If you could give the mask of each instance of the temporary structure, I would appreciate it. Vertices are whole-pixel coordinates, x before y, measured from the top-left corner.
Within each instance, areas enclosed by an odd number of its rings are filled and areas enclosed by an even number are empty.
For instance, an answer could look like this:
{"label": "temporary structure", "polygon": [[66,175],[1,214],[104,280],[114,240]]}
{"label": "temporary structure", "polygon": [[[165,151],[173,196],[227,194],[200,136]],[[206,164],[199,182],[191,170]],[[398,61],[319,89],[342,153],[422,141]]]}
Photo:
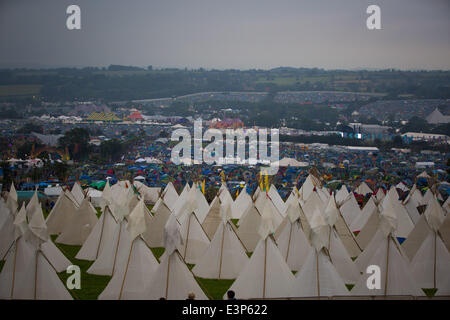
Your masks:
{"label": "temporary structure", "polygon": [[102,192],[101,205],[101,209],[103,213],[104,211],[106,206],[110,206],[113,202],[113,194],[108,180],[107,180],[103,190]]}
{"label": "temporary structure", "polygon": [[420,217],[419,210],[418,212],[417,208],[420,204],[421,199],[420,201],[416,199],[420,197],[414,196],[419,192],[417,189],[414,191],[415,186],[414,184],[413,188],[408,195],[406,199],[402,203],[409,215],[413,223],[416,224]]}
{"label": "temporary structure", "polygon": [[239,298],[247,299],[250,298],[275,298],[286,297],[289,292],[289,288],[294,279],[294,277],[280,252],[273,241],[271,235],[260,240],[250,259],[233,284],[230,289],[236,292]]}
{"label": "temporary structure", "polygon": [[222,220],[208,248],[192,270],[192,271],[196,276],[204,278],[221,279],[235,279],[237,277],[248,261],[248,257],[242,244],[236,234],[230,223],[225,220]]}
{"label": "temporary structure", "polygon": [[315,297],[342,296],[350,295],[342,279],[331,262],[323,247],[318,252],[315,248],[311,248],[302,269],[296,274],[294,282],[291,284],[290,297]]}
{"label": "temporary structure", "polygon": [[45,241],[45,232],[42,224],[43,220],[39,216],[39,211],[33,215],[34,221],[30,221],[31,228],[27,227],[26,216],[26,211],[23,205],[21,210],[18,214],[15,220],[15,238],[13,246],[9,251],[7,259],[0,276],[0,299],[50,299],[55,300],[72,298],[58,277],[49,257],[48,258],[47,253],[55,253],[51,250],[42,250],[41,246]]}
{"label": "temporary structure", "polygon": [[[330,228],[320,211],[316,209],[311,220],[311,242],[312,246],[309,252],[305,262],[300,271],[297,273],[295,281],[291,284],[289,297],[315,297],[339,295],[346,295],[348,292],[342,279],[339,274],[331,263],[328,255],[325,251],[329,244],[329,240]],[[329,220],[329,214],[326,219]]]}
{"label": "temporary structure", "polygon": [[268,196],[271,200],[275,207],[281,215],[284,218],[286,215],[287,206],[279,194],[275,186],[272,184],[269,189],[268,194]]}
{"label": "temporary structure", "polygon": [[29,221],[32,219],[32,216],[37,209],[41,207],[38,197],[37,191],[36,189],[33,195],[30,200],[26,206],[26,210],[28,222]]}
{"label": "temporary structure", "polygon": [[411,232],[408,237],[401,245],[404,252],[407,257],[411,261],[429,234],[432,234],[432,231],[428,224],[426,220],[425,215],[421,215],[414,228]]}
{"label": "temporary structure", "polygon": [[299,201],[307,219],[308,219],[309,224],[310,223],[315,211],[318,210],[322,213],[324,209],[325,211],[326,204],[327,203],[323,202],[317,192],[313,191],[314,192],[311,192],[307,200],[302,204],[302,201],[299,200]]}
{"label": "temporary structure", "polygon": [[179,300],[186,299],[190,292],[194,293],[197,300],[207,300],[206,296],[196,281],[191,271],[189,270],[176,248],[182,246],[183,242],[179,225],[174,215],[171,214],[164,229],[164,241],[165,253],[161,258],[161,262],[151,279],[142,297],[144,299],[154,299],[164,298],[167,300]]}
{"label": "temporary structure", "polygon": [[410,267],[413,276],[420,288],[436,288],[438,289],[435,295],[450,295],[450,255],[448,251],[437,233],[433,232],[428,234],[428,235],[411,262]]}
{"label": "temporary structure", "polygon": [[[179,196],[172,183],[173,182],[169,182],[162,193],[161,194],[161,198],[164,199],[165,202],[167,206],[171,211],[173,210],[173,206],[176,202],[177,201]],[[187,184],[186,184],[187,186],[189,185]]]}
{"label": "temporary structure", "polygon": [[245,185],[244,187],[237,198],[236,199],[232,204],[231,211],[232,209],[232,219],[241,219],[242,215],[251,207],[252,203],[253,203],[252,198],[247,192],[247,189]]}
{"label": "temporary structure", "polygon": [[444,212],[438,202],[434,196],[430,198],[427,207],[423,215],[419,219],[416,225],[410,234],[408,238],[402,246],[404,249],[406,254],[411,261],[418,250],[427,237],[432,233],[438,231],[444,220],[445,216]]}
{"label": "temporary structure", "polygon": [[[255,202],[255,207],[259,210],[257,211],[262,212],[265,208],[269,208],[270,210],[266,212],[269,212],[273,217],[273,221],[275,229],[276,228],[281,224],[283,220],[283,216],[274,204],[273,200],[272,199],[268,193],[262,192],[261,192],[257,198]],[[274,191],[278,194],[276,190]],[[281,198],[280,199],[282,202]]]}
{"label": "temporary structure", "polygon": [[306,179],[304,183],[302,185],[299,191],[299,199],[301,204],[303,205],[303,202],[307,201],[312,193],[313,193],[314,189],[317,188],[321,187],[321,183],[319,179],[313,175],[309,174]]}
{"label": "temporary structure", "polygon": [[376,203],[378,204],[384,199],[385,195],[385,194],[382,188],[379,188],[376,194],[376,201],[377,199]]}
{"label": "temporary structure", "polygon": [[127,222],[124,220],[119,220],[116,226],[113,234],[112,239],[105,239],[105,245],[94,262],[86,272],[90,274],[103,275],[113,275],[117,267],[126,263],[132,242],[130,234],[127,230]]}
{"label": "temporary structure", "polygon": [[138,181],[134,181],[134,185],[141,196],[144,199],[145,203],[151,204],[155,204],[159,197],[159,193],[161,192],[161,188],[157,187],[148,187],[144,184],[143,183]]}
{"label": "temporary structure", "polygon": [[449,251],[450,251],[450,214],[447,213],[446,217],[445,218],[438,231],[444,243]]}
{"label": "temporary structure", "polygon": [[345,221],[349,226],[353,223],[354,219],[356,219],[361,214],[361,210],[357,202],[353,193],[350,193],[348,197],[343,203],[340,207],[340,210]]}
{"label": "temporary structure", "polygon": [[[11,212],[10,210],[5,204],[1,211],[4,218],[2,225],[0,225],[0,260],[4,260],[5,256],[10,249],[14,241],[14,229],[15,231],[14,222],[15,216],[9,212]],[[25,210],[24,204],[23,206],[22,210]]]}
{"label": "temporary structure", "polygon": [[226,203],[228,202],[231,207],[234,201],[226,185],[226,183],[222,182],[221,188],[220,186],[217,196],[220,198],[221,203]]}
{"label": "temporary structure", "polygon": [[181,224],[181,232],[183,239],[183,245],[179,246],[178,250],[181,255],[186,263],[195,264],[202,257],[211,242],[202,227],[194,212],[191,212]]}
{"label": "temporary structure", "polygon": [[327,251],[330,259],[332,263],[341,276],[343,280],[347,283],[355,283],[359,277],[359,273],[358,270],[350,258],[348,253],[341,240],[335,228],[335,225],[338,220],[339,214],[339,210],[337,207],[334,197],[332,196],[329,201],[325,210],[323,214],[326,222],[330,228],[328,235],[328,242]]}
{"label": "temporary structure", "polygon": [[287,296],[289,286],[294,279],[294,277],[272,238],[275,228],[274,222],[275,218],[270,207],[265,207],[261,215],[261,221],[259,225],[258,232],[260,239],[256,248],[247,264],[229,290],[233,290],[239,294],[239,298],[270,298],[283,297]]}
{"label": "temporary structure", "polygon": [[208,299],[205,294],[196,281],[192,273],[188,268],[177,250],[168,255],[165,254],[162,258],[161,262],[154,274],[143,296],[146,299],[156,300],[162,297],[168,300],[185,300],[190,292],[195,293],[195,300],[206,300]]}
{"label": "temporary structure", "polygon": [[66,221],[63,229],[60,234],[56,240],[56,242],[68,245],[82,245],[88,237],[94,227],[98,221],[95,210],[87,198],[82,200],[79,208],[77,209],[76,214],[70,216],[70,220]]}
{"label": "temporary structure", "polygon": [[369,186],[363,181],[356,189],[355,192],[358,194],[366,195],[367,194],[372,194],[373,192]]}
{"label": "temporary structure", "polygon": [[78,204],[80,206],[85,197],[83,190],[78,182],[75,182],[72,188],[71,192],[73,196]]}
{"label": "temporary structure", "polygon": [[350,225],[350,230],[353,232],[359,232],[366,224],[370,218],[373,213],[377,210],[377,205],[376,205],[374,196],[371,196],[367,202],[359,215],[354,219]]}
{"label": "temporary structure", "polygon": [[260,237],[258,233],[258,229],[261,222],[261,215],[254,205],[252,204],[248,209],[248,213],[243,214],[246,216],[240,221],[239,227],[237,230],[237,235],[242,241],[248,253],[249,252],[253,252],[260,239]]}
{"label": "temporary structure", "polygon": [[178,211],[174,211],[175,214],[179,222],[182,224],[189,214],[193,211],[201,225],[204,220],[209,210],[209,205],[204,196],[196,184],[194,184],[187,195],[187,200]]}
{"label": "temporary structure", "polygon": [[54,206],[47,217],[46,222],[49,234],[58,234],[62,232],[66,227],[69,221],[71,221],[73,217],[77,215],[78,203],[73,202],[66,194],[70,191],[65,191],[60,194]]}
{"label": "temporary structure", "polygon": [[[213,238],[216,231],[222,221],[222,218],[220,212],[221,206],[223,205],[219,197],[217,196],[216,196],[211,203],[209,211],[205,218],[205,219],[202,224],[202,226],[209,239]],[[231,211],[231,205],[228,201],[224,204],[229,208],[227,209]],[[231,216],[231,212],[230,213]]]}
{"label": "temporary structure", "polygon": [[119,260],[122,264],[118,264],[111,280],[103,291],[99,296],[99,300],[108,299],[137,299],[142,296],[159,264],[151,251],[140,236],[145,232],[147,227],[146,219],[147,211],[142,197],[139,203],[129,215],[128,220],[127,230],[130,236],[132,242],[128,253],[122,253],[128,258],[124,260]]}
{"label": "temporary structure", "polygon": [[[397,226],[397,217],[394,206],[391,202],[388,202],[384,208],[380,215],[380,225],[379,229],[367,247],[357,259],[355,262],[363,274],[352,290],[352,294],[357,295],[369,295],[373,296],[380,295],[406,295],[419,296],[423,294],[415,282],[409,268],[407,259],[403,253],[399,243],[393,235]],[[380,271],[380,286],[369,289],[367,282],[371,273],[367,271],[367,268],[373,265],[378,266]]]}
{"label": "temporary structure", "polygon": [[349,195],[349,193],[344,183],[335,195],[335,200],[338,206],[341,206],[345,200],[346,200]]}
{"label": "temporary structure", "polygon": [[97,259],[107,244],[107,242],[113,240],[114,230],[116,229],[117,223],[108,206],[106,206],[104,212],[96,224],[81,248],[76,255],[76,259],[93,261]]}
{"label": "temporary structure", "polygon": [[171,212],[166,202],[163,198],[160,198],[152,209],[152,211],[154,214],[151,225],[149,227],[146,231],[142,236],[146,243],[151,247],[162,247],[164,238],[164,227],[168,219],[171,214]]}
{"label": "temporary structure", "polygon": [[370,242],[376,233],[378,229],[379,223],[380,222],[379,215],[378,207],[370,216],[363,228],[361,228],[361,230],[356,237],[356,241],[361,249],[364,250]]}
{"label": "temporary structure", "polygon": [[34,248],[33,246],[26,242],[24,237],[20,237],[15,243],[14,247],[9,254],[0,276],[0,299],[13,299],[60,300],[58,299],[68,300],[73,299],[57,275],[55,270],[44,253],[39,249]]}
{"label": "temporary structure", "polygon": [[395,188],[391,187],[388,193],[379,206],[380,207],[380,211],[382,214],[388,204],[389,203],[393,205],[393,210],[390,212],[395,213],[397,224],[394,235],[398,238],[399,241],[402,241],[407,238],[409,234],[412,230],[414,228],[414,224],[412,220],[406,210],[398,199],[399,197],[397,192]]}
{"label": "temporary structure", "polygon": [[289,202],[286,214],[287,214],[283,222],[279,227],[279,234],[275,233],[277,245],[283,257],[291,270],[299,271],[304,263],[311,247],[308,239],[303,230],[302,224],[307,222],[301,220],[301,209],[298,202],[295,200]]}
{"label": "temporary structure", "polygon": [[[401,253],[400,246],[395,238],[390,234],[386,236],[380,229],[379,233],[374,238],[372,242],[376,241],[376,249],[372,256],[367,260],[362,269],[364,273],[351,291],[352,295],[367,295],[371,296],[384,295],[406,295],[419,296],[424,295],[415,282],[409,268],[406,260]],[[372,274],[366,272],[367,266],[375,265],[380,268],[380,288],[369,289],[367,285],[368,277]],[[371,250],[369,246],[366,250]]]}
{"label": "temporary structure", "polygon": [[15,215],[17,213],[18,207],[18,196],[15,188],[13,183],[11,183],[10,191],[9,192],[6,201],[6,205],[9,209],[11,213],[11,214]]}

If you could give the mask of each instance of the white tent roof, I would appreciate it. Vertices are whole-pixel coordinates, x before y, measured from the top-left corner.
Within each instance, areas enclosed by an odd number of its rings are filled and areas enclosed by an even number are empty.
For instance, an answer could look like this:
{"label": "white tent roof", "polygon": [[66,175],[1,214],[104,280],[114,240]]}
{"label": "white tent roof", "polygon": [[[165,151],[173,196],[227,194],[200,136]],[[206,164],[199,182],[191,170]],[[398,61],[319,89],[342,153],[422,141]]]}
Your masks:
{"label": "white tent roof", "polygon": [[46,222],[49,234],[58,234],[62,232],[66,227],[67,223],[72,220],[72,219],[77,213],[78,204],[72,201],[67,195],[68,191],[67,191],[60,194],[54,206],[47,217]]}
{"label": "white tent roof", "polygon": [[285,223],[280,226],[282,228],[278,237],[276,241],[281,254],[285,261],[288,265],[291,270],[296,271],[300,270],[302,266],[305,262],[308,254],[311,248],[308,238],[306,237],[299,219],[292,222],[290,218],[286,215]]}
{"label": "white tent roof", "polygon": [[[202,224],[202,226],[209,239],[212,239],[217,229],[221,223],[223,219],[222,218],[220,210],[222,204],[221,203],[220,199],[217,195],[211,203],[209,211]],[[228,205],[228,209],[232,206]]]}
{"label": "white tent roof", "polygon": [[249,213],[245,213],[245,217],[240,220],[239,227],[237,230],[237,234],[242,241],[248,253],[249,252],[253,252],[260,239],[258,232],[261,221],[261,215],[254,205],[252,203],[251,206],[247,209]]}
{"label": "white tent roof", "polygon": [[325,254],[323,250],[317,251],[315,249],[311,248],[305,263],[300,271],[296,274],[295,281],[290,286],[290,292],[289,296],[294,297],[312,297],[335,296],[344,296],[349,294],[344,282],[330,261],[329,257]]}
{"label": "white tent roof", "polygon": [[125,220],[121,220],[116,226],[111,239],[106,239],[105,245],[103,249],[99,254],[98,258],[94,262],[86,272],[90,274],[103,275],[113,275],[117,267],[123,265],[127,260],[132,242],[131,236],[127,230],[127,223]]}
{"label": "white tent roof", "polygon": [[450,216],[448,213],[439,229],[439,232],[441,236],[444,243],[449,251],[450,251]]}
{"label": "white tent roof", "polygon": [[364,250],[371,241],[373,237],[376,233],[378,231],[378,227],[380,222],[379,213],[378,209],[377,208],[370,216],[366,223],[361,229],[356,238],[356,242],[357,242],[360,248]]}
{"label": "white tent roof", "polygon": [[18,205],[17,200],[18,202],[18,196],[15,188],[13,183],[11,183],[10,192],[9,190],[8,196],[6,202],[7,207],[8,207],[13,215],[15,215],[18,209]]}
{"label": "white tent roof", "polygon": [[356,283],[360,276],[359,271],[350,257],[346,249],[343,244],[336,231],[333,226],[330,232],[329,239],[328,250],[329,256],[333,265],[336,269],[345,283],[350,284]]}
{"label": "white tent roof", "polygon": [[141,199],[129,216],[128,219],[127,231],[129,232],[132,243],[129,249],[126,260],[120,260],[121,264],[117,265],[112,278],[102,293],[100,294],[99,299],[137,299],[142,297],[147,287],[159,264],[151,251],[142,239],[140,235],[146,231],[146,215],[148,215],[143,199]]}
{"label": "white tent roof", "polygon": [[244,247],[238,238],[229,222],[221,222],[208,248],[195,266],[192,271],[196,276],[204,278],[223,279],[236,279],[248,261],[248,258]]}
{"label": "white tent roof", "polygon": [[251,196],[247,193],[246,189],[246,185],[244,187],[237,198],[236,199],[232,204],[231,211],[232,209],[232,218],[235,219],[241,219],[244,212],[246,212],[252,204],[252,200]]}
{"label": "white tent roof", "polygon": [[190,213],[182,223],[180,228],[183,239],[183,244],[177,248],[183,259],[186,263],[195,264],[200,259],[207,249],[210,243],[210,241],[203,229],[197,217],[194,213]]}
{"label": "white tent roof", "polygon": [[75,182],[72,188],[71,192],[78,204],[80,205],[84,198],[84,194],[83,190],[78,182]]}
{"label": "white tent roof", "polygon": [[369,193],[373,193],[373,192],[369,186],[364,181],[355,189],[356,193],[365,195]]}
{"label": "white tent roof", "polygon": [[150,281],[150,284],[148,285],[142,298],[145,299],[156,300],[163,297],[167,300],[183,300],[187,298],[189,293],[195,293],[195,300],[206,300],[208,299],[198,284],[193,275],[184,262],[178,251],[174,251],[169,255],[163,254],[161,262]]}
{"label": "white tent roof", "polygon": [[237,299],[260,298],[273,298],[286,297],[289,293],[290,286],[295,279],[288,266],[284,260],[280,252],[274,243],[271,237],[267,237],[265,240],[261,239],[250,259],[229,290],[235,291]]}
{"label": "white tent roof", "polygon": [[344,183],[335,195],[336,202],[339,206],[346,200],[349,194],[349,193]]}
{"label": "white tent roof", "polygon": [[149,187],[142,183],[138,181],[135,181],[134,184],[137,190],[141,195],[144,199],[146,203],[155,204],[159,198],[159,194],[161,190],[161,188],[157,187]]}
{"label": "white tent roof", "polygon": [[411,261],[428,235],[433,233],[432,229],[430,228],[424,215],[421,215],[414,228],[411,232],[406,240],[402,243],[402,247],[406,255],[409,259]]}
{"label": "white tent roof", "polygon": [[348,197],[343,203],[340,208],[340,210],[347,225],[351,225],[355,218],[359,216],[361,214],[361,210],[355,198],[353,193],[350,193]]}
{"label": "white tent roof", "polygon": [[[376,235],[372,241],[377,240],[374,251],[370,258],[361,266],[363,274],[350,293],[353,295],[368,295],[372,296],[381,295],[402,295],[423,296],[424,294],[420,289],[415,282],[408,266],[407,260],[402,256],[398,242],[395,241],[392,236],[385,236],[379,231],[379,237]],[[367,286],[367,278],[371,275],[366,272],[366,268],[370,265],[376,265],[380,268],[381,282],[380,289],[369,289]]]}
{"label": "white tent roof", "polygon": [[379,203],[384,199],[385,195],[385,194],[382,188],[379,188],[376,194],[376,198],[378,203]]}
{"label": "white tent roof", "polygon": [[0,276],[0,299],[26,299],[49,300],[72,300],[71,296],[59,278],[54,269],[43,252],[26,242],[24,237],[20,237],[15,246],[15,250],[10,251],[7,259]]}
{"label": "white tent roof", "polygon": [[172,183],[173,182],[169,182],[160,196],[164,199],[167,206],[171,211],[173,211],[173,207],[177,201],[179,196]]}
{"label": "white tent roof", "polygon": [[368,201],[363,208],[361,212],[353,221],[350,226],[350,228],[352,232],[361,231],[361,230],[369,220],[370,217],[373,213],[374,212],[378,210],[376,205],[374,196],[371,196]]}
{"label": "white tent roof", "polygon": [[157,203],[152,209],[153,215],[152,222],[145,233],[143,234],[143,238],[147,244],[151,247],[164,247],[164,227],[171,214],[170,210],[166,204],[166,201],[160,198]]}
{"label": "white tent roof", "polygon": [[420,288],[438,288],[436,295],[450,295],[450,254],[437,233],[433,232],[434,233],[429,233],[411,262],[410,267],[413,276]]}
{"label": "white tent roof", "polygon": [[286,214],[287,205],[285,203],[279,194],[278,191],[274,185],[272,184],[269,189],[268,194],[269,197],[272,201],[276,208],[282,216],[284,218]]}
{"label": "white tent roof", "polygon": [[70,245],[82,245],[88,237],[98,220],[96,215],[96,211],[88,200],[86,198],[82,200],[79,208],[77,209],[76,214],[70,216],[70,220],[66,221],[62,231],[56,240],[56,242],[65,244]]}
{"label": "white tent roof", "polygon": [[87,260],[92,261],[96,260],[101,253],[105,247],[107,242],[112,240],[113,236],[117,223],[110,210],[109,207],[106,207],[104,212],[96,224],[76,256],[76,259]]}

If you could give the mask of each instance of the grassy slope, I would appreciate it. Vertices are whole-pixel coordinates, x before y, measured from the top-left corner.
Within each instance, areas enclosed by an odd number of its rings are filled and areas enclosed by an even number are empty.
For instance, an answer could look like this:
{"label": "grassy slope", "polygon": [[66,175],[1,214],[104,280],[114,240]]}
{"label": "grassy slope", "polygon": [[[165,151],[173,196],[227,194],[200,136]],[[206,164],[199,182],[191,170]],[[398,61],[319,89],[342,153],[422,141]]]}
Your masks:
{"label": "grassy slope", "polygon": [[[81,271],[81,289],[77,290],[69,290],[74,299],[93,300],[97,299],[100,294],[107,285],[111,278],[110,276],[101,276],[88,274],[87,271],[93,262],[89,261],[75,259],[76,255],[82,246],[73,246],[56,243],[56,245],[69,260],[75,265],[79,266]],[[210,299],[222,299],[223,296],[231,286],[234,280],[228,280],[206,279],[195,277],[199,285]],[[150,248],[158,261],[164,252],[165,248]],[[65,283],[70,275],[64,271],[58,274],[61,280]],[[188,264],[188,267],[191,271],[194,265]],[[56,236],[52,236],[52,239],[55,240]],[[2,263],[0,261],[0,267],[2,267]]]}
{"label": "grassy slope", "polygon": [[[87,273],[87,271],[94,261],[79,260],[75,258],[76,254],[77,254],[81,247],[82,246],[74,246],[55,243],[55,244],[70,261],[75,265],[79,266],[81,271],[81,289],[77,290],[78,289],[69,290],[69,291],[75,299],[92,300],[97,299],[99,295],[104,289],[107,285],[111,277],[107,276],[92,275]],[[66,283],[67,279],[71,274],[69,274],[64,271],[57,274],[64,283]],[[52,238],[56,238],[53,235]]]}

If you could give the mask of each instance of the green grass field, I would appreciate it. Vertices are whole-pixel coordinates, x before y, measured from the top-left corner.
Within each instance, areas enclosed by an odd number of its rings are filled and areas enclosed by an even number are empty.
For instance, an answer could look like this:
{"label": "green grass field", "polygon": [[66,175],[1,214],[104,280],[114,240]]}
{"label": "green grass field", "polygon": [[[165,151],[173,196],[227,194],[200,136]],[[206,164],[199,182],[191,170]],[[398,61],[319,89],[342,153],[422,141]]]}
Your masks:
{"label": "green grass field", "polygon": [[[96,300],[103,290],[104,290],[111,278],[110,276],[101,276],[88,274],[87,271],[94,261],[77,260],[75,257],[82,246],[74,246],[54,243],[68,259],[75,265],[80,266],[81,276],[81,289],[74,289],[69,291],[74,299],[87,300]],[[216,299],[221,300],[223,296],[235,280],[206,279],[195,277],[199,285],[210,299]],[[158,261],[166,249],[159,247],[161,248],[150,248]],[[58,274],[64,285],[70,275],[64,271]],[[192,264],[186,264],[191,271],[194,265]],[[0,270],[4,263],[0,262]],[[56,236],[52,236],[53,242],[56,238]]]}
{"label": "green grass field", "polygon": [[[75,265],[80,266],[81,276],[81,289],[74,289],[69,291],[74,299],[92,300],[96,300],[100,294],[104,289],[107,285],[111,278],[110,276],[106,276],[94,275],[88,274],[87,271],[94,261],[79,260],[74,258],[77,254],[81,247],[82,246],[73,246],[56,243],[55,244],[69,260]],[[68,278],[71,274],[69,274],[64,271],[58,274],[58,275],[65,285]]]}

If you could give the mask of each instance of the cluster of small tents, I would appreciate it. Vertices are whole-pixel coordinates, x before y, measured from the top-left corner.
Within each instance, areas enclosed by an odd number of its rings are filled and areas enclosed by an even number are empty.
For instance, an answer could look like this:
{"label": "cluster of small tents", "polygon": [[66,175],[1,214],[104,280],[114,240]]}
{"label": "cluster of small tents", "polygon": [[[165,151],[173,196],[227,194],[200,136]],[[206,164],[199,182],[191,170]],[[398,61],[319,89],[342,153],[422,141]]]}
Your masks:
{"label": "cluster of small tents", "polygon": [[[298,191],[295,187],[284,202],[274,185],[250,195],[244,189],[234,201],[225,184],[221,186],[214,200],[209,204],[197,183],[186,184],[180,195],[170,182],[163,190],[148,187],[138,182],[121,181],[112,186],[107,183],[94,205],[102,210],[99,218],[88,194],[77,182],[72,189],[61,193],[49,215],[45,220],[37,195],[19,208],[16,191],[12,185],[6,201],[0,199],[0,260],[6,260],[0,276],[0,299],[72,299],[71,295],[57,274],[72,265],[51,240],[50,235],[57,235],[55,243],[81,246],[75,259],[94,261],[86,273],[113,277],[98,299],[185,299],[191,291],[199,299],[208,299],[195,277],[210,279],[235,279],[230,288],[239,299],[293,299],[298,298],[399,296],[418,297],[425,296],[423,289],[435,288],[436,296],[450,296],[450,200],[443,202],[431,187],[424,195],[414,185],[405,200],[401,200],[394,185],[386,193],[380,189],[375,193],[364,182],[353,191],[358,194],[372,194],[362,209],[358,204],[353,193],[344,185],[335,193],[327,189],[316,175],[311,173]],[[367,267],[375,265],[380,269],[380,286],[369,287]],[[165,247],[163,255],[157,260],[150,248]],[[155,203],[150,212],[147,204]]]}

